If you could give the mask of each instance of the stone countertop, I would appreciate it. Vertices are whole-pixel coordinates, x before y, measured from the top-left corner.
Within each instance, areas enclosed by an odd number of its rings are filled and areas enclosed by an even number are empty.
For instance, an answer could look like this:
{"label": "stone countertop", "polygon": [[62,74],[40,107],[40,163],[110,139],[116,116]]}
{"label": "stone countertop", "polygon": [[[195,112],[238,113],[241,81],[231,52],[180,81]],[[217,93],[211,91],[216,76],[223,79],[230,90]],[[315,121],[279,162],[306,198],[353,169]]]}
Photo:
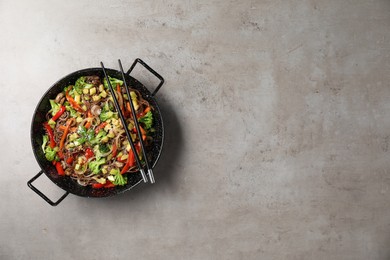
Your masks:
{"label": "stone countertop", "polygon": [[[321,0],[289,1],[270,0],[246,1],[18,1],[2,0],[0,4],[0,60],[2,108],[0,112],[1,143],[0,147],[1,179],[0,200],[0,259],[390,259],[390,174],[389,152],[390,132],[390,2],[386,0],[356,1]],[[61,77],[79,69],[98,66],[101,60],[108,67],[116,68],[119,57],[127,68],[138,56],[165,77],[166,82],[157,97],[162,110],[167,134],[162,157],[155,171],[156,185],[141,185],[126,193],[112,198],[90,199],[69,195],[58,207],[51,207],[27,187],[26,182],[40,170],[32,152],[30,141],[30,124],[36,104],[47,89]],[[54,200],[63,192],[43,175],[35,185]],[[156,81],[140,69],[135,76],[152,89]]]}

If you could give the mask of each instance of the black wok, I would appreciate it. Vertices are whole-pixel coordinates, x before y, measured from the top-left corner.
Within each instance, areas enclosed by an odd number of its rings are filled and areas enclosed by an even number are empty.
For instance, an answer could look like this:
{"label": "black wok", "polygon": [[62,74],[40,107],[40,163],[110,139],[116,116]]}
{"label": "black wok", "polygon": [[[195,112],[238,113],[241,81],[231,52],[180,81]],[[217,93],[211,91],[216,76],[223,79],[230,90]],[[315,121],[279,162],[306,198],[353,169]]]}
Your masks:
{"label": "black wok", "polygon": [[[41,99],[38,104],[33,115],[31,127],[31,142],[34,155],[42,170],[28,182],[28,186],[46,201],[53,206],[57,205],[70,193],[84,197],[104,197],[113,196],[129,190],[141,182],[142,178],[140,172],[132,173],[127,174],[128,178],[128,182],[126,185],[113,188],[94,189],[89,186],[82,186],[67,176],[59,176],[55,168],[50,161],[47,161],[41,148],[42,142],[42,137],[45,133],[42,126],[46,119],[45,115],[50,109],[49,99],[54,99],[58,93],[62,91],[64,87],[74,84],[77,79],[82,76],[97,75],[102,78],[104,76],[101,68],[89,68],[76,71],[64,77],[51,86]],[[161,76],[141,60],[137,58],[125,75],[128,86],[138,90],[154,109],[153,111],[155,133],[154,133],[152,146],[148,149],[147,154],[150,159],[150,165],[154,168],[160,156],[163,146],[164,132],[163,121],[159,107],[154,96],[163,84],[164,80]],[[44,172],[47,177],[66,192],[61,198],[54,202],[47,197],[35,187],[31,184]],[[152,93],[141,83],[129,75],[137,63],[141,64],[160,80],[160,83]],[[106,69],[109,76],[121,79],[121,72],[113,69]]]}

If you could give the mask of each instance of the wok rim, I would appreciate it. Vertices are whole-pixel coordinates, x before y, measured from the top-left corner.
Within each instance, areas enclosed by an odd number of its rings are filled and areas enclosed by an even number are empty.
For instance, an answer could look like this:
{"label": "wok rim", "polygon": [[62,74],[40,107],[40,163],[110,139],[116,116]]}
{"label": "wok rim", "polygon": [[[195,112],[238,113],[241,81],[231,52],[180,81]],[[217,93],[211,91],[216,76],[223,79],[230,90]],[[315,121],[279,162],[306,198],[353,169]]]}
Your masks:
{"label": "wok rim", "polygon": [[[30,138],[31,146],[35,159],[39,166],[41,171],[58,187],[63,190],[72,194],[80,197],[91,198],[106,198],[115,196],[126,192],[132,189],[138,185],[143,182],[141,177],[139,181],[130,186],[125,189],[119,190],[115,190],[115,192],[111,193],[101,196],[94,196],[78,194],[73,192],[72,190],[61,187],[54,178],[51,177],[49,173],[47,173],[43,164],[40,159],[34,146],[34,139],[37,137],[34,133],[34,121],[38,112],[39,112],[39,108],[43,101],[47,98],[50,93],[50,91],[62,81],[79,73],[81,77],[83,73],[102,70],[98,67],[92,67],[74,71],[59,79],[48,88],[42,96],[37,103],[33,113],[30,128]],[[149,96],[154,102],[155,104],[154,108],[156,109],[161,122],[161,144],[155,160],[151,166],[152,169],[154,169],[160,159],[164,143],[165,132],[163,119],[160,108],[155,97],[149,90],[146,86],[136,79],[125,72],[125,76],[139,83],[146,89]],[[106,71],[115,72],[120,73],[120,71],[115,69],[107,68],[106,67]],[[69,176],[63,176],[69,178]]]}

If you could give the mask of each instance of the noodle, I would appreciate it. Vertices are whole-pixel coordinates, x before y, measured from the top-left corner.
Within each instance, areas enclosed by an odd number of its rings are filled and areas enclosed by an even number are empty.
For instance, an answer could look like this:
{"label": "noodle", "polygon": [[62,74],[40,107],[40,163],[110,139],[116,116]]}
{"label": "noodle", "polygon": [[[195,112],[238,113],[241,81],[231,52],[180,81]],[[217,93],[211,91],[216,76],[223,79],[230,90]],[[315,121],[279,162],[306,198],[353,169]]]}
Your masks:
{"label": "noodle", "polygon": [[[97,76],[87,76],[78,78],[75,84],[64,89],[57,97],[66,96],[66,101],[61,103],[50,100],[52,108],[46,115],[47,123],[52,126],[53,138],[56,145],[54,148],[44,143],[43,146],[46,158],[55,164],[59,174],[68,176],[82,186],[92,185],[93,188],[106,188],[127,184],[127,173],[136,172],[135,160],[127,140],[123,126],[113,105],[110,91],[100,82],[104,82]],[[136,148],[139,155],[140,142],[135,130],[131,112],[126,105],[127,102],[133,102],[140,125],[143,136],[145,146],[147,150],[153,140],[151,134],[153,119],[149,102],[143,98],[139,91],[131,88],[132,98],[122,95],[125,91],[120,80],[111,78],[114,89],[120,88],[120,93],[116,92],[121,108],[126,118],[126,125],[129,129]],[[64,111],[57,118],[56,115],[62,106]],[[49,131],[44,140],[51,138]],[[136,100],[132,99],[135,92]]]}

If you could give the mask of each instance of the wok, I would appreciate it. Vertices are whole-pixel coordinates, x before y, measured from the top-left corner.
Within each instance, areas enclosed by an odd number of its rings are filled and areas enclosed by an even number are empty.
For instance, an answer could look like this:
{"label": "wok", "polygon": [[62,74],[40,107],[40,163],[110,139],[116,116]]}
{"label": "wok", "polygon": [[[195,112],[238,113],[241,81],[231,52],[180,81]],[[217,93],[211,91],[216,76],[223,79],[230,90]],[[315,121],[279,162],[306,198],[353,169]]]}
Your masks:
{"label": "wok", "polygon": [[[51,162],[46,159],[41,147],[42,143],[42,137],[45,133],[42,126],[46,119],[46,113],[51,109],[49,99],[54,99],[59,92],[63,91],[64,87],[74,84],[79,77],[84,76],[96,75],[102,78],[104,77],[103,72],[101,68],[89,68],[76,71],[62,78],[49,88],[40,100],[34,112],[31,127],[31,142],[34,155],[41,169],[32,179],[27,182],[28,186],[52,206],[56,206],[70,193],[83,197],[104,197],[113,196],[128,191],[142,181],[142,177],[139,171],[135,173],[127,173],[128,181],[127,185],[108,188],[94,189],[89,186],[82,186],[68,176],[59,176],[55,168]],[[163,145],[164,133],[163,121],[159,107],[155,98],[155,95],[163,84],[164,80],[159,74],[140,59],[136,59],[125,75],[126,81],[129,87],[136,89],[140,92],[144,99],[148,101],[153,108],[154,106],[153,114],[155,131],[153,134],[153,142],[147,151],[151,167],[154,168],[161,154]],[[65,191],[64,195],[54,202],[31,184],[44,173],[54,183],[59,187]],[[152,93],[145,86],[130,75],[131,72],[138,63],[144,66],[150,72],[161,81]],[[121,72],[113,69],[105,69],[108,75],[122,80]]]}

